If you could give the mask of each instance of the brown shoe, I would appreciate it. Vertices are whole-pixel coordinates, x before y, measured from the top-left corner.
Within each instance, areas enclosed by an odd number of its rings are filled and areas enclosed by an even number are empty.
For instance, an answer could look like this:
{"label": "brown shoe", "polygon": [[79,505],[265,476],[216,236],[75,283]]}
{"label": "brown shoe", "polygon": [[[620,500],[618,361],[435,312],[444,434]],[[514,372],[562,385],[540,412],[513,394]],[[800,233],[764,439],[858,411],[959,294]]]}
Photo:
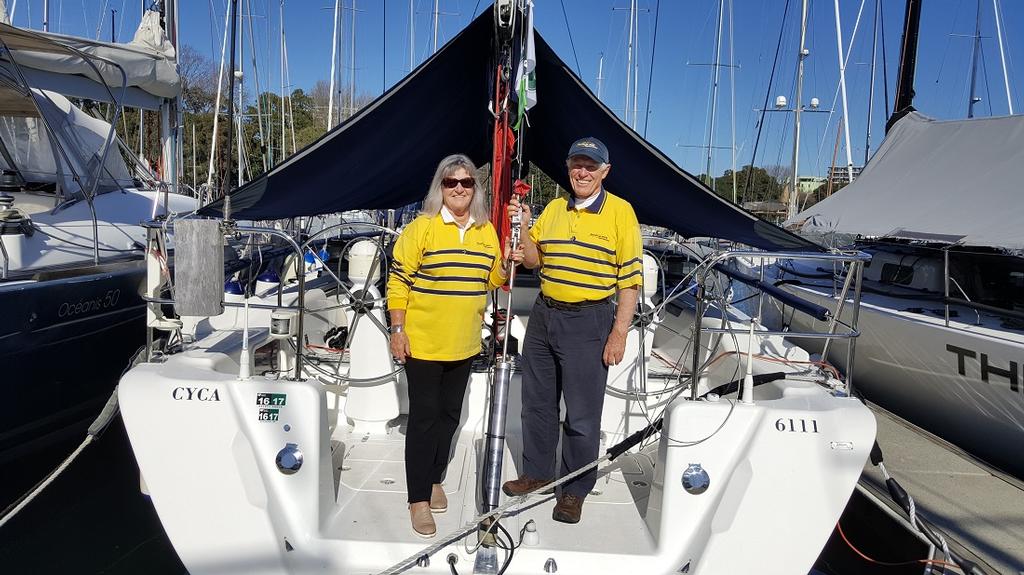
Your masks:
{"label": "brown shoe", "polygon": [[[543,479],[536,479],[523,475],[517,479],[505,482],[502,487],[502,491],[509,496],[520,496],[552,483],[551,479],[541,480]],[[551,494],[554,489],[548,489],[542,492],[544,494]]]}
{"label": "brown shoe", "polygon": [[433,513],[444,513],[448,507],[448,501],[443,488],[440,484],[432,484],[432,491],[429,503],[430,511]]}
{"label": "brown shoe", "polygon": [[558,499],[553,511],[552,519],[559,522],[572,524],[579,523],[581,516],[584,499],[585,498],[569,494],[565,494],[558,498]]}
{"label": "brown shoe", "polygon": [[419,536],[425,538],[433,538],[436,534],[436,526],[431,513],[428,502],[417,502],[409,505],[411,523],[413,531]]}

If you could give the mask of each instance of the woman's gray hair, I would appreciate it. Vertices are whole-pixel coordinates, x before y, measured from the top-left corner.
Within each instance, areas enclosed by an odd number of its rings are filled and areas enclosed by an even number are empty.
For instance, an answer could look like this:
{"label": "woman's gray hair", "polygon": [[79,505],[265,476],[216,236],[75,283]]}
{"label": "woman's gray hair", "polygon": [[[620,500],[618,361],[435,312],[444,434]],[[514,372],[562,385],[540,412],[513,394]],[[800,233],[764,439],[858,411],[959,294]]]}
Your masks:
{"label": "woman's gray hair", "polygon": [[469,209],[470,215],[474,221],[474,226],[480,226],[486,224],[489,220],[489,211],[485,194],[479,180],[477,168],[469,158],[462,154],[453,154],[442,159],[435,172],[428,192],[423,202],[421,214],[431,216],[438,215],[443,204],[442,179],[449,177],[460,168],[464,169],[475,179],[474,192]]}

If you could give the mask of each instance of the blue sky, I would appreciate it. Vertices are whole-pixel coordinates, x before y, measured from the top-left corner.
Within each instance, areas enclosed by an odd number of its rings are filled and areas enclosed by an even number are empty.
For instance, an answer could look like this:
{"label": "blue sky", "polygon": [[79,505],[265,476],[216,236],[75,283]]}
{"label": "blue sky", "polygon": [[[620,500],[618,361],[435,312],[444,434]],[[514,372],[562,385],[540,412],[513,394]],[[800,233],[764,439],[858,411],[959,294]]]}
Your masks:
{"label": "blue sky", "polygon": [[[705,168],[718,0],[661,0],[652,77],[651,56],[657,0],[639,0],[640,115],[637,127],[651,141],[685,169],[698,174]],[[771,95],[794,99],[800,0],[790,0],[789,13],[783,21],[784,0],[732,0],[735,12],[732,22],[735,68],[721,67],[715,136],[713,174],[730,167],[731,109],[735,108],[736,165],[749,163],[776,45],[782,30],[782,50]],[[579,74],[596,93],[599,58],[604,54],[602,100],[621,115],[624,107],[628,0],[536,0],[536,29]],[[977,0],[930,0],[924,4],[919,47],[915,106],[935,118],[966,118]],[[377,95],[405,75],[410,65],[410,0],[343,0],[345,15],[342,37],[345,78],[351,77],[351,15],[355,14],[355,83],[358,91]],[[307,89],[330,75],[333,0],[284,0],[283,7],[291,86]],[[817,96],[823,109],[832,108],[839,77],[833,0],[810,0],[804,103]],[[51,31],[110,39],[110,10],[115,8],[119,40],[133,34],[143,4],[138,0],[51,0]],[[866,0],[846,68],[853,163],[864,162],[874,0]],[[979,65],[976,116],[1008,114],[991,0],[980,0],[983,65]],[[181,41],[218,60],[226,0],[181,0]],[[239,0],[251,6],[261,80],[276,91],[280,83],[279,29],[281,0]],[[801,175],[823,174],[831,163],[841,105],[836,99],[834,114],[805,114],[801,142]],[[1014,111],[1024,110],[1024,1],[999,0]],[[792,152],[792,114],[767,114],[756,164],[789,164]],[[437,42],[444,44],[489,4],[488,0],[441,0]],[[901,0],[882,0],[890,99],[894,90],[904,7]],[[433,51],[433,0],[413,0],[416,64]],[[872,129],[872,150],[882,141],[884,121],[880,39]],[[844,50],[848,48],[862,0],[839,0]],[[41,28],[42,0],[19,0],[14,24]],[[730,62],[728,0],[721,53],[723,66]],[[251,55],[246,55],[247,90],[252,90]],[[537,87],[543,100],[543,78]]]}

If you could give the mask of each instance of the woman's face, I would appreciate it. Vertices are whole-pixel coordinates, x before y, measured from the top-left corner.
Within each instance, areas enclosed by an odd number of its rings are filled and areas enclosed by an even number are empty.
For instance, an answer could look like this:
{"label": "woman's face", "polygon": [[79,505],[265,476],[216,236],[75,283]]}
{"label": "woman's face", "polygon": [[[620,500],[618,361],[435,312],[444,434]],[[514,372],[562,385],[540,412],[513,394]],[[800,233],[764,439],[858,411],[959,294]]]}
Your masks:
{"label": "woman's face", "polygon": [[449,175],[442,179],[442,185],[443,203],[454,215],[461,216],[468,212],[475,191],[474,178],[465,168],[459,167]]}

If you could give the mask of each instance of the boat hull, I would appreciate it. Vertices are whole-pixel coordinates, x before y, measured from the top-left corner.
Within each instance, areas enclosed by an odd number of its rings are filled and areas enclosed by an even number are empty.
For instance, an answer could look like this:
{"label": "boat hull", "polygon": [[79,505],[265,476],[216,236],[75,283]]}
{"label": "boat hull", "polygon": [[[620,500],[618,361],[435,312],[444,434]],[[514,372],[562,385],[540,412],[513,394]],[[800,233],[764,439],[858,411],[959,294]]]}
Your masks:
{"label": "boat hull", "polygon": [[139,261],[104,267],[98,273],[0,285],[0,363],[3,367],[3,393],[9,409],[0,426],[0,462],[5,462],[40,448],[67,435],[82,431],[99,411],[134,353],[145,342],[145,308],[139,294],[146,270]]}
{"label": "boat hull", "polygon": [[[1021,380],[1021,364],[1024,360],[1024,338],[1009,332],[1002,334],[958,321],[945,325],[940,304],[918,311],[896,310],[873,304],[868,294],[860,309],[858,324],[862,335],[857,340],[854,356],[854,387],[872,401],[1018,477],[1024,477],[1024,461],[1019,457],[1018,446],[1024,443],[1024,385]],[[835,302],[830,293],[804,287],[788,286],[789,290],[807,299],[834,309]],[[836,340],[830,348],[828,360],[841,369],[847,366],[848,346],[845,341]],[[791,327],[800,331],[825,328],[824,324],[797,313],[792,316]],[[821,352],[822,340],[797,340],[804,348]],[[959,318],[974,318],[974,312],[960,309]],[[842,318],[849,321],[851,313],[847,306]]]}

